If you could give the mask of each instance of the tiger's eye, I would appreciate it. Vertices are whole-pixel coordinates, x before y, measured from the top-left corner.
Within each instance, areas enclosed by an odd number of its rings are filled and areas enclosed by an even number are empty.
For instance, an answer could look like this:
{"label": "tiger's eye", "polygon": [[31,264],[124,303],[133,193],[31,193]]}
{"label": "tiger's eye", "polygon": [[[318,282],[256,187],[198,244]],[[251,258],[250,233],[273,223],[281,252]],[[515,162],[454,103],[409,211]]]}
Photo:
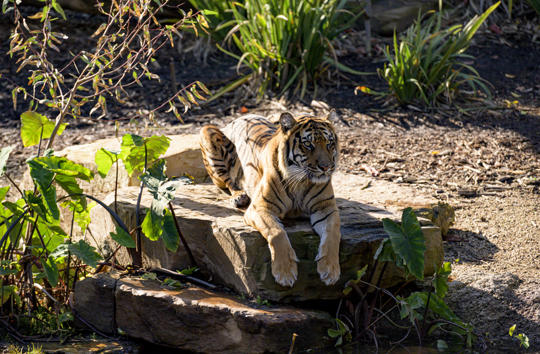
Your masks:
{"label": "tiger's eye", "polygon": [[311,142],[307,140],[303,142],[304,147],[310,150],[314,149],[313,148],[313,146]]}

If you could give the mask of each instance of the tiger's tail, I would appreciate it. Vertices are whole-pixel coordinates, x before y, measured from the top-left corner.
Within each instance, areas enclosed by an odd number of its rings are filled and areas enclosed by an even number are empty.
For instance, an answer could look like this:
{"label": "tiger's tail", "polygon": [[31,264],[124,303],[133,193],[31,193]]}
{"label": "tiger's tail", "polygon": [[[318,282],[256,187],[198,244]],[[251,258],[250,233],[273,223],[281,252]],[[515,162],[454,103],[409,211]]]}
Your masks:
{"label": "tiger's tail", "polygon": [[200,144],[204,165],[210,177],[215,185],[231,194],[233,205],[238,208],[246,208],[250,204],[250,199],[244,191],[240,187],[240,182],[243,175],[243,170],[234,145],[223,133],[216,125],[206,125],[201,129],[200,136]]}

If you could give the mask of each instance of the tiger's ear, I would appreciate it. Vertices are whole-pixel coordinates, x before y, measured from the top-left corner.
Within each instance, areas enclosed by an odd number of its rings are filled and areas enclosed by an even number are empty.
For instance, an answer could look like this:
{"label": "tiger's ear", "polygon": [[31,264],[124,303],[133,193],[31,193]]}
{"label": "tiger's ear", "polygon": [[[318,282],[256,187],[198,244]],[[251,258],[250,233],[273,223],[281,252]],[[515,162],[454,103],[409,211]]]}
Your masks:
{"label": "tiger's ear", "polygon": [[334,110],[336,109],[331,109],[326,118],[329,121],[335,121],[339,120],[339,118],[338,113]]}
{"label": "tiger's ear", "polygon": [[293,128],[296,124],[297,123],[293,116],[288,112],[285,112],[281,114],[280,119],[279,119],[282,130],[285,132]]}

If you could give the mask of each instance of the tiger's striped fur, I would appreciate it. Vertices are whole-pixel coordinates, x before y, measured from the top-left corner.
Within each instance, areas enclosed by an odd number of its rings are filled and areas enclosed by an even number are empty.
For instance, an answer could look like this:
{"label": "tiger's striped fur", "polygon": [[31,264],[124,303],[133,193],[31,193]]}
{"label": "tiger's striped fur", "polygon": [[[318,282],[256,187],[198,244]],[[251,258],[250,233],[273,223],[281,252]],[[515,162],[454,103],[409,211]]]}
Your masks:
{"label": "tiger's striped fur", "polygon": [[319,251],[316,259],[318,272],[322,281],[327,285],[334,284],[340,277],[339,253],[340,233],[340,220],[330,178],[335,169],[338,159],[338,139],[329,117],[320,118],[303,116],[296,119],[289,113],[283,113],[277,125],[261,116],[247,115],[237,119],[221,130],[217,126],[207,125],[201,131],[201,148],[205,165],[210,177],[217,186],[232,194],[234,206],[241,208],[247,208],[244,215],[245,222],[258,230],[268,242],[271,255],[272,273],[276,281],[283,286],[292,286],[297,278],[297,258],[280,220],[286,217],[309,216],[313,229],[320,237]]}

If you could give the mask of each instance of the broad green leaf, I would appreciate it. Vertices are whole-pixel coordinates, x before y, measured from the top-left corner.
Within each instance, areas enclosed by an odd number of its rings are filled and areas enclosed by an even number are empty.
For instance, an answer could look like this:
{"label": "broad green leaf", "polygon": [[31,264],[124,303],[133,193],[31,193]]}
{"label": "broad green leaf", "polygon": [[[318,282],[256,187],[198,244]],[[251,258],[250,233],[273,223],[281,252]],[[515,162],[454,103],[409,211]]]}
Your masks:
{"label": "broad green leaf", "polygon": [[96,252],[94,247],[91,246],[83,240],[79,240],[79,242],[75,243],[67,244],[67,250],[77,257],[84,263],[94,268],[97,266],[97,262],[103,258]]}
{"label": "broad green leaf", "polygon": [[424,276],[424,263],[425,241],[420,225],[414,213],[411,208],[406,208],[403,212],[401,226],[388,218],[383,219],[383,225],[385,230],[388,234],[394,251],[398,256],[402,258],[409,272],[417,278],[422,280]]}
{"label": "broad green leaf", "polygon": [[[24,191],[27,202],[30,208],[40,217],[44,220],[48,222],[54,223],[59,221],[59,212],[58,207],[56,203],[56,192],[54,187],[49,187],[44,193],[42,192],[40,196],[37,196],[29,190]],[[48,217],[52,215],[52,219]]]}
{"label": "broad green leaf", "polygon": [[5,147],[0,150],[0,177],[3,176],[6,170],[6,167],[7,161],[11,152],[14,148],[14,146],[7,146],[9,147]]}
{"label": "broad green leaf", "polygon": [[130,248],[135,248],[136,246],[135,240],[122,228],[118,226],[116,226],[116,234],[115,232],[111,232],[110,234],[111,238],[119,244],[125,247]]}
{"label": "broad green leaf", "polygon": [[[169,202],[174,198],[176,190],[181,182],[177,181],[166,181],[166,177],[164,172],[165,166],[164,160],[160,160],[144,173],[140,178],[142,182],[147,187],[153,198],[150,210],[147,213],[141,226],[144,233],[150,240],[157,240],[163,234],[164,239],[167,249],[176,251],[179,240],[172,216],[166,208]],[[169,215],[166,222],[164,218]]]}
{"label": "broad green leaf", "polygon": [[[26,147],[36,145],[40,142],[40,136],[42,139],[46,139],[50,138],[55,126],[55,122],[36,112],[31,111],[27,111],[21,114],[21,138],[24,146]],[[67,125],[65,123],[60,125],[57,134],[61,135]]]}
{"label": "broad green leaf", "polygon": [[8,192],[10,188],[10,186],[6,186],[1,188],[0,189],[0,202],[3,201]]}
{"label": "broad green leaf", "polygon": [[85,197],[77,194],[80,194],[84,192],[80,187],[75,177],[63,175],[56,175],[55,180],[56,182],[67,194],[71,196],[72,202],[67,204],[69,205],[71,210],[80,213],[84,212],[87,207],[87,202]]}
{"label": "broad green leaf", "polygon": [[[58,225],[51,224],[44,221],[45,220],[39,219],[37,225],[39,230],[43,237],[45,242],[46,248],[49,252],[55,251],[58,246],[64,242],[67,235],[63,229]],[[36,244],[41,245],[36,235]],[[39,256],[39,253],[35,254]]]}
{"label": "broad green leaf", "polygon": [[333,329],[331,328],[327,330],[327,332],[329,337],[334,338],[341,336],[342,334],[339,330]]}
{"label": "broad green leaf", "polygon": [[123,136],[120,157],[124,163],[124,165],[130,176],[136,171],[142,172],[144,169],[146,160],[147,166],[152,166],[159,157],[167,151],[171,140],[165,136],[154,136],[147,138],[143,138],[137,135],[127,134]]}
{"label": "broad green leaf", "polygon": [[41,263],[42,263],[44,271],[48,281],[53,287],[57,286],[59,277],[59,273],[55,260],[51,257],[45,260],[43,258]]}
{"label": "broad green leaf", "polygon": [[142,231],[146,237],[153,241],[157,241],[162,234],[163,230],[163,226],[164,220],[163,214],[160,215],[155,213],[152,207],[147,213],[141,225]]}
{"label": "broad green leaf", "polygon": [[2,304],[0,305],[3,305],[9,300],[12,295],[16,295],[16,290],[17,288],[13,285],[7,285],[5,286],[0,286],[0,297],[2,300]]}
{"label": "broad green leaf", "polygon": [[59,220],[60,218],[60,212],[57,204],[57,200],[56,189],[54,186],[51,186],[45,190],[41,191],[43,199],[47,208],[48,213],[52,216],[54,220]]}
{"label": "broad green leaf", "polygon": [[98,172],[102,178],[105,178],[113,164],[113,163],[117,162],[120,152],[113,151],[102,148],[95,153],[95,164],[96,162]]}
{"label": "broad green leaf", "polygon": [[42,165],[44,168],[53,173],[66,176],[70,176],[76,178],[82,179],[86,181],[90,181],[93,177],[93,172],[87,168],[68,159],[64,157],[57,156],[49,156],[37,157],[31,160],[38,164]]}
{"label": "broad green leaf", "polygon": [[34,158],[27,161],[30,169],[30,174],[32,178],[40,190],[40,191],[46,189],[50,186],[52,182],[54,177],[54,173],[47,169]]}
{"label": "broad green leaf", "polygon": [[162,236],[165,246],[168,250],[172,252],[176,252],[178,248],[180,241],[179,235],[175,225],[173,217],[170,211],[167,208],[164,218],[163,228],[163,232]]}

